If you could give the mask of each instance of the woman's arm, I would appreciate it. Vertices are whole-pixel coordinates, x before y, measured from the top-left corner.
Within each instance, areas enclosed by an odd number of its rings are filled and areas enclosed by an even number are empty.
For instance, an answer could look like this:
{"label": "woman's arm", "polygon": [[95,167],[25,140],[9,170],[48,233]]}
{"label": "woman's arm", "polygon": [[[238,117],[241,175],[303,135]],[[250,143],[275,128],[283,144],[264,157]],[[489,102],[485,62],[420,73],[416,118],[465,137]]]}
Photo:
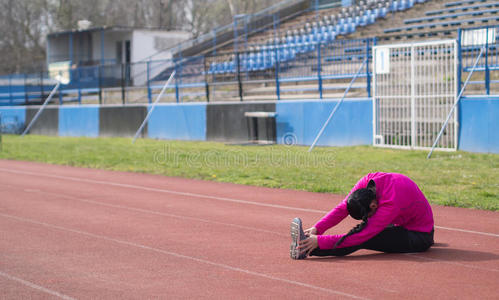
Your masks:
{"label": "woman's arm", "polygon": [[347,200],[351,193],[358,189],[367,187],[368,183],[373,174],[368,174],[360,179],[341,203],[333,209],[315,224],[314,227],[317,228],[317,234],[322,235],[326,231],[336,225],[348,216],[347,204]]}

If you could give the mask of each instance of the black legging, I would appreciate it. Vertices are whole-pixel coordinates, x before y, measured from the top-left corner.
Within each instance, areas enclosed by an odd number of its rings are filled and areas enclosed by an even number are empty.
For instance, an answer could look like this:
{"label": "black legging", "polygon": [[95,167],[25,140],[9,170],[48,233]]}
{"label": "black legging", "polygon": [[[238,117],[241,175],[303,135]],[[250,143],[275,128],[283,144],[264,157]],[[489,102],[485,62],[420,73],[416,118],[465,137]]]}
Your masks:
{"label": "black legging", "polygon": [[366,249],[390,253],[400,253],[423,252],[432,246],[434,242],[434,229],[430,233],[411,231],[399,226],[389,226],[374,237],[360,245],[342,248],[332,249],[321,249],[317,248],[310,253],[310,256],[344,256],[354,252],[360,249]]}

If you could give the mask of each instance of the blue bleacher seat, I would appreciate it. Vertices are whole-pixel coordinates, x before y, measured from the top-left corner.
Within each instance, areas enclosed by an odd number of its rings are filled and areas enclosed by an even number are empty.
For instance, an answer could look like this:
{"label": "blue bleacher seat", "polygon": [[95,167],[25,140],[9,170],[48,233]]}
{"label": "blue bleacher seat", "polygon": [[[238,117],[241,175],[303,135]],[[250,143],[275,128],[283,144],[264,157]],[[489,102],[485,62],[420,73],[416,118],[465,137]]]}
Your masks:
{"label": "blue bleacher seat", "polygon": [[374,14],[370,14],[368,17],[368,24],[372,24],[375,23],[375,16]]}
{"label": "blue bleacher seat", "polygon": [[407,10],[409,8],[409,4],[407,0],[400,0],[399,3],[399,5],[398,10],[400,11]]}
{"label": "blue bleacher seat", "polygon": [[398,5],[399,5],[398,1],[393,1],[390,6],[390,11],[397,11]]}
{"label": "blue bleacher seat", "polygon": [[386,7],[382,7],[380,10],[380,16],[384,18],[387,14],[388,12],[387,8]]}

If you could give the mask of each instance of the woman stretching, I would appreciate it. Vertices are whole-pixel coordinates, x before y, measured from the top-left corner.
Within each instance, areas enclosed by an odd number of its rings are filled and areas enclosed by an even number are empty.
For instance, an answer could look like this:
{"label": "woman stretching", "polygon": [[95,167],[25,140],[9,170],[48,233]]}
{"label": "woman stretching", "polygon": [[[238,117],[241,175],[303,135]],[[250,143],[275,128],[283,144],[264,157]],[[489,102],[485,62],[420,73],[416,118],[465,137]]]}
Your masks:
{"label": "woman stretching", "polygon": [[[292,242],[290,252],[292,259],[303,259],[309,256],[344,256],[360,249],[366,249],[392,253],[424,252],[433,244],[434,224],[432,210],[427,200],[416,184],[405,175],[393,173],[372,173],[363,177],[353,188],[347,197],[336,207],[327,214],[312,227],[303,232],[301,220],[296,217],[291,224],[291,232]],[[322,235],[328,230],[344,219],[347,215],[363,221],[344,235]]]}

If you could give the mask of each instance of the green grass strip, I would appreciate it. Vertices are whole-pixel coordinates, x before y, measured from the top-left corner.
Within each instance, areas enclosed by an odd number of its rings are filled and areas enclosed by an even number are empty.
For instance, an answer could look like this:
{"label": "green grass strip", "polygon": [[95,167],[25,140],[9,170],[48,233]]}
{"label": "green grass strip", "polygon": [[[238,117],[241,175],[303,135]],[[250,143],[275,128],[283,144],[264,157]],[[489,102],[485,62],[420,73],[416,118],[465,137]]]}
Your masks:
{"label": "green grass strip", "polygon": [[347,194],[357,180],[367,173],[380,171],[404,173],[413,179],[421,188],[431,203],[452,206],[483,209],[495,211],[499,210],[499,154],[481,154],[462,152],[436,152],[430,160],[426,159],[427,151],[409,151],[377,148],[369,146],[347,147],[318,147],[311,153],[307,153],[307,147],[275,145],[271,146],[237,146],[211,142],[189,142],[140,139],[133,146],[129,138],[71,138],[36,136],[32,135],[24,137],[4,135],[0,155],[2,159],[33,161],[64,165],[122,171],[139,172],[277,188],[283,188],[335,194]]}

